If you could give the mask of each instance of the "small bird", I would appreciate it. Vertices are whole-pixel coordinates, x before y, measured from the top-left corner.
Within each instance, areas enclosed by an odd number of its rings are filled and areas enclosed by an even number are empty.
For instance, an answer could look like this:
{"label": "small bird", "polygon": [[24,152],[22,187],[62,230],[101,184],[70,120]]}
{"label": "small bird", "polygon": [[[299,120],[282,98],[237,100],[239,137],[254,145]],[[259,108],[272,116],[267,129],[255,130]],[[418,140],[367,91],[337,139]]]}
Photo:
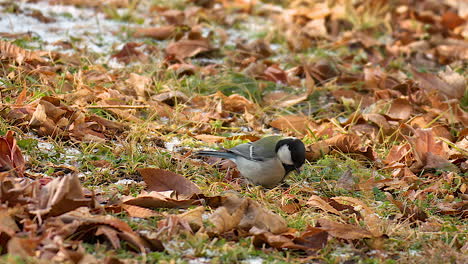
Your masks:
{"label": "small bird", "polygon": [[194,155],[203,156],[213,156],[228,159],[236,163],[238,169],[243,177],[252,183],[258,185],[268,188],[272,188],[281,183],[290,172],[294,170],[298,172],[305,161],[305,148],[304,144],[301,140],[294,138],[286,138],[279,136],[268,136],[257,141],[238,145],[232,148],[222,151],[199,151]]}

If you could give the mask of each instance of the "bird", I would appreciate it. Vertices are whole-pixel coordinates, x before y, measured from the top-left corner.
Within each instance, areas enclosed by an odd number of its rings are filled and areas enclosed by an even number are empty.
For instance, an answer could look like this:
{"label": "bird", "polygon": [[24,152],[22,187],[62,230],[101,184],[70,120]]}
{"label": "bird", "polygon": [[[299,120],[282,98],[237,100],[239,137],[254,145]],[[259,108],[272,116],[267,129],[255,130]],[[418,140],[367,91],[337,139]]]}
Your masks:
{"label": "bird", "polygon": [[305,161],[305,148],[304,144],[300,139],[294,138],[287,138],[280,136],[267,136],[256,141],[238,145],[232,148],[221,151],[211,151],[205,150],[196,152],[195,156],[210,156],[228,159],[236,163],[238,169],[241,175],[254,185],[260,185],[266,188],[273,188],[282,182],[290,172],[295,171],[299,173],[301,168]]}

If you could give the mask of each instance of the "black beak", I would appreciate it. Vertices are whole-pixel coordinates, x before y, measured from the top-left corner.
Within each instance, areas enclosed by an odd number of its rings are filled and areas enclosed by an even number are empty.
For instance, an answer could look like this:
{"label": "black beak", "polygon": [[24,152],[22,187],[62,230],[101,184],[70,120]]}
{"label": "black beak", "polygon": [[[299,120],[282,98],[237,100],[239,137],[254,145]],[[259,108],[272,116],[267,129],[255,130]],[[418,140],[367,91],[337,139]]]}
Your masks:
{"label": "black beak", "polygon": [[301,168],[300,167],[296,167],[295,170],[299,175],[301,171]]}

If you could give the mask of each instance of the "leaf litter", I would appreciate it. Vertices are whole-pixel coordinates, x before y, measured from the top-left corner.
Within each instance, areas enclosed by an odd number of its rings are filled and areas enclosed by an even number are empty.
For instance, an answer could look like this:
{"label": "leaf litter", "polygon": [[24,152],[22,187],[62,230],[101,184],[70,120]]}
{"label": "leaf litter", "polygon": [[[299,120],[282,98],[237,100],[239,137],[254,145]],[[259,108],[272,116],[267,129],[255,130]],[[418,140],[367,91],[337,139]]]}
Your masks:
{"label": "leaf litter", "polygon": [[[466,6],[451,1],[411,3],[404,1],[352,1],[291,1],[281,6],[260,1],[186,1],[178,7],[176,3],[74,0],[70,1],[1,2],[0,28],[8,29],[0,33],[1,86],[0,125],[0,248],[3,259],[15,255],[22,258],[51,259],[56,262],[90,263],[105,259],[110,262],[136,258],[142,262],[156,258],[219,261],[219,254],[232,261],[257,259],[296,262],[318,260],[345,262],[372,259],[408,262],[406,251],[417,252],[414,260],[466,262],[467,170],[467,144],[466,41],[468,29]],[[242,142],[252,141],[268,134],[280,134],[301,138],[307,145],[307,163],[302,174],[287,178],[288,186],[265,190],[240,184],[235,166],[214,160],[198,160],[190,154],[198,147],[226,148]],[[70,149],[77,149],[73,166],[69,164]],[[246,255],[237,252],[236,248],[249,249]],[[213,254],[228,245],[230,250]]]}

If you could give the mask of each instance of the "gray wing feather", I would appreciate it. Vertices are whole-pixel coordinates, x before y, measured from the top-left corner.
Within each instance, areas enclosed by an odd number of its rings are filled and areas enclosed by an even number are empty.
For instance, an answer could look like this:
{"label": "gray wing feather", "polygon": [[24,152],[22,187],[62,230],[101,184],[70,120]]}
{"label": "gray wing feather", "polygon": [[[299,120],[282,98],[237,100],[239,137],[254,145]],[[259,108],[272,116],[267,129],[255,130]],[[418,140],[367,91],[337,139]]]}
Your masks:
{"label": "gray wing feather", "polygon": [[276,154],[275,151],[276,143],[283,137],[279,136],[270,136],[261,139],[257,141],[250,143],[241,144],[228,150],[235,154],[243,157],[249,160],[254,160],[261,161],[265,159],[274,158]]}

